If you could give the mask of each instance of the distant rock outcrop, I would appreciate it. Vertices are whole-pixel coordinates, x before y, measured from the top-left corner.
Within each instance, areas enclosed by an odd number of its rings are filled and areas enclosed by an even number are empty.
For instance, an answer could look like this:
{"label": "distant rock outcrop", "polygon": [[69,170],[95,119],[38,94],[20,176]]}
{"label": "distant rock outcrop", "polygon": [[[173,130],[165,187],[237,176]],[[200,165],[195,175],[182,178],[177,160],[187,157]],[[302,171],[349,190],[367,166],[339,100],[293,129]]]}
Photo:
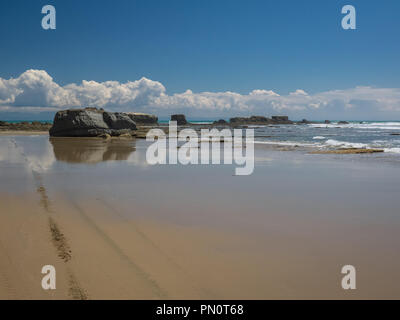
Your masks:
{"label": "distant rock outcrop", "polygon": [[25,122],[27,121],[11,123],[11,122],[0,121],[0,131],[4,132],[7,131],[26,131],[39,132],[43,132],[48,131],[51,126],[51,124],[44,122],[35,121],[31,122]]}
{"label": "distant rock outcrop", "polygon": [[175,115],[171,115],[171,121],[176,121],[177,123],[177,125],[186,125],[189,123],[186,120],[186,118],[184,114],[173,114]]}
{"label": "distant rock outcrop", "polygon": [[226,120],[222,119],[216,121],[214,121],[213,124],[216,125],[227,125],[228,123]]}
{"label": "distant rock outcrop", "polygon": [[279,122],[288,122],[289,120],[288,116],[273,116],[271,117],[272,121]]}
{"label": "distant rock outcrop", "polygon": [[313,122],[306,120],[308,119],[302,119],[302,121],[299,121],[298,124],[310,124]]}
{"label": "distant rock outcrop", "polygon": [[235,125],[236,124],[267,124],[272,123],[272,119],[268,118],[264,116],[252,116],[250,117],[236,117],[230,118],[230,123]]}
{"label": "distant rock outcrop", "polygon": [[117,113],[108,112],[94,108],[87,108],[85,109],[71,109],[57,112],[54,119],[53,126],[49,129],[50,136],[61,137],[94,137],[106,134],[113,136],[119,136],[123,134],[129,133],[136,129],[136,124],[127,114],[116,112]]}
{"label": "distant rock outcrop", "polygon": [[294,122],[288,119],[288,116],[273,116],[270,118],[268,118],[264,116],[253,116],[249,117],[235,117],[230,119],[230,123],[233,125],[254,124],[293,124]]}

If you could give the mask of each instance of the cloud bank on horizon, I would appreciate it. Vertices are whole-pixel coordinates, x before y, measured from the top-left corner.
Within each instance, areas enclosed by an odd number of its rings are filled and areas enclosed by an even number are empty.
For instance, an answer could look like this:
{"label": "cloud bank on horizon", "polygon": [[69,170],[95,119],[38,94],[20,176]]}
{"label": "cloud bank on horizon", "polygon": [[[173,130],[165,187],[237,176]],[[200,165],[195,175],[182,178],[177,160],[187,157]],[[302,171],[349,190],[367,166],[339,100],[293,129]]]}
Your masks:
{"label": "cloud bank on horizon", "polygon": [[131,111],[155,113],[161,116],[179,112],[195,117],[228,117],[238,115],[267,115],[285,114],[294,118],[325,119],[332,118],[361,119],[366,120],[371,119],[400,119],[400,88],[379,88],[362,86],[343,90],[334,90],[313,94],[309,94],[303,90],[299,89],[286,95],[281,95],[271,90],[256,89],[247,94],[241,94],[233,92],[208,92],[194,93],[190,90],[170,95],[166,94],[166,89],[162,83],[145,78],[139,80],[122,83],[115,81],[100,82],[83,80],[81,84],[70,84],[63,86],[58,85],[45,70],[27,70],[18,77],[7,79],[0,78],[0,112],[31,112],[56,111],[62,109],[78,107],[96,107],[116,111]]}

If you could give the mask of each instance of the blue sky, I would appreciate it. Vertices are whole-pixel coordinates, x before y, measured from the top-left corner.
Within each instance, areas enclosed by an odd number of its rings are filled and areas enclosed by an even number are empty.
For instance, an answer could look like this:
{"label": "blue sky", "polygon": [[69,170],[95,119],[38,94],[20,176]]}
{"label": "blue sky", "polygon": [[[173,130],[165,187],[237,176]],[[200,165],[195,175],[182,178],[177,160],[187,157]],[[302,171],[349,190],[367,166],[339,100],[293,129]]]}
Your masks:
{"label": "blue sky", "polygon": [[[227,106],[235,97],[224,97],[222,103],[215,95],[205,108],[195,104],[201,104],[205,95],[196,96],[192,99],[173,96],[189,90],[195,95],[203,92],[222,93],[227,91],[246,96],[254,90],[268,90],[285,97],[299,89],[311,96],[336,90],[348,90],[344,107],[351,100],[364,101],[359,95],[351,96],[355,87],[386,88],[400,88],[400,40],[400,1],[393,0],[377,1],[336,1],[306,0],[254,1],[164,0],[68,1],[2,0],[0,4],[1,17],[0,22],[0,78],[5,81],[18,77],[28,70],[44,70],[61,89],[68,84],[81,84],[82,80],[91,80],[100,83],[111,80],[126,83],[139,80],[144,77],[165,87],[153,93],[154,83],[136,83],[140,87],[145,86],[152,96],[151,100],[141,92],[138,99],[123,103],[108,101],[103,105],[113,109],[136,109],[165,113],[177,111],[182,107],[186,113],[198,116],[213,114],[220,116],[236,114],[244,108]],[[71,102],[59,103],[47,94],[31,92],[26,96],[23,103],[14,101],[0,88],[0,103],[3,107],[2,113],[24,112],[29,113],[43,101],[42,111],[70,106]],[[43,30],[41,26],[41,7],[46,4],[54,5],[57,12],[57,30]],[[341,8],[346,4],[353,4],[357,13],[357,30],[343,30],[341,26]],[[291,101],[292,110],[273,106],[267,98],[265,113],[278,112],[301,116],[295,105],[304,106],[305,101]],[[372,107],[382,99],[376,91],[368,95],[367,108],[371,116],[378,117],[381,110],[389,105]],[[392,102],[396,105],[381,117],[393,117],[400,113],[398,91],[390,93]],[[250,105],[246,112],[263,113],[261,105]],[[167,95],[172,99],[154,102],[154,95]],[[324,106],[337,103],[336,98],[327,101],[323,100]],[[79,104],[100,102],[81,98]],[[312,117],[312,106],[302,113]],[[30,105],[27,97],[38,102]],[[349,116],[356,116],[352,107]],[[246,105],[254,103],[244,99]],[[285,106],[286,100],[277,104]],[[213,102],[217,107],[211,111]]]}

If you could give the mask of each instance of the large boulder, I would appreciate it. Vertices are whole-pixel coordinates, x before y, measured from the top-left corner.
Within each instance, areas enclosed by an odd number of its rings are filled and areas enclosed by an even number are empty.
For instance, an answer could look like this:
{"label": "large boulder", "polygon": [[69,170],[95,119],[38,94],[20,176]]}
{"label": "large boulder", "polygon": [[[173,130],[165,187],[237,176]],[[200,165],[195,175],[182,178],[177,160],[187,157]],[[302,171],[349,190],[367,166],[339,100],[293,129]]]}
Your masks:
{"label": "large boulder", "polygon": [[132,121],[128,115],[121,113],[115,113],[107,112],[93,108],[88,108],[84,109],[75,109],[60,111],[56,113],[53,124],[49,131],[50,136],[65,137],[94,137],[108,134],[112,136],[116,136],[136,130],[136,124]]}
{"label": "large boulder", "polygon": [[154,115],[142,113],[135,113],[131,112],[133,113],[127,113],[128,115],[136,124],[141,125],[157,125],[158,123],[158,117]]}
{"label": "large boulder", "polygon": [[173,114],[175,115],[171,115],[171,121],[176,121],[177,123],[177,125],[185,125],[189,123],[187,122],[184,114]]}
{"label": "large boulder", "polygon": [[134,121],[130,118],[128,114],[117,112],[113,113],[109,112],[103,112],[103,119],[110,129],[119,130],[136,130],[136,125]]}

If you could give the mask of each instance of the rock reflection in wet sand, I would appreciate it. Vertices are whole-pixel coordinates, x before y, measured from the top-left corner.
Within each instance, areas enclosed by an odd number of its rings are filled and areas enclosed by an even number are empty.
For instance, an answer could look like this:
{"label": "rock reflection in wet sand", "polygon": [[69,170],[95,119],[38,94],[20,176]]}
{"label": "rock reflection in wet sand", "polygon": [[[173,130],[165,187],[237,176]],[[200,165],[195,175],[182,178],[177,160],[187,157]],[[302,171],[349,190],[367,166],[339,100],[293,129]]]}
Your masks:
{"label": "rock reflection in wet sand", "polygon": [[136,145],[135,140],[129,139],[112,139],[108,140],[93,138],[50,138],[50,142],[53,148],[55,158],[59,161],[71,163],[97,163],[107,161],[118,161],[127,160],[131,153],[136,150]]}

